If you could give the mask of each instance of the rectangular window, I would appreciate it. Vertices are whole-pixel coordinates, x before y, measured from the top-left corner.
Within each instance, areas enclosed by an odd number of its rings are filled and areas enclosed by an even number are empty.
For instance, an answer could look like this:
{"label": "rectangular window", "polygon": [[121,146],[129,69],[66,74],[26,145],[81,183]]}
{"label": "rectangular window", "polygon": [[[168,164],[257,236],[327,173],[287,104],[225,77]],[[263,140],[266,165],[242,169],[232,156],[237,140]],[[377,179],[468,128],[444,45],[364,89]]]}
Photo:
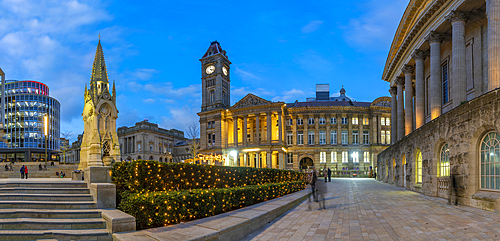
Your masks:
{"label": "rectangular window", "polygon": [[308,144],[310,145],[314,145],[314,140],[315,132],[313,131],[309,131],[308,134]]}
{"label": "rectangular window", "polygon": [[215,138],[216,134],[214,132],[212,135],[212,145],[215,146]]}
{"label": "rectangular window", "polygon": [[386,125],[388,126],[392,125],[389,123],[391,123],[390,119],[388,116],[386,119]]}
{"label": "rectangular window", "polygon": [[390,131],[386,131],[386,144],[390,144],[391,142],[391,132]]}
{"label": "rectangular window", "polygon": [[365,145],[369,145],[369,131],[363,131],[363,144]]}
{"label": "rectangular window", "polygon": [[442,92],[443,104],[446,104],[449,100],[449,98],[448,93],[449,95],[448,86],[448,62],[445,62],[442,66]]}
{"label": "rectangular window", "polygon": [[293,164],[293,153],[289,153],[291,152],[287,153],[287,164]]}
{"label": "rectangular window", "polygon": [[299,131],[297,135],[297,145],[303,145],[304,143],[303,144],[304,140],[304,135],[302,131]]}
{"label": "rectangular window", "polygon": [[326,119],[324,118],[320,118],[319,120],[319,124],[322,125],[326,124]]}
{"label": "rectangular window", "polygon": [[293,145],[293,132],[289,131],[288,133],[287,131],[287,145]]}
{"label": "rectangular window", "polygon": [[303,125],[303,119],[302,118],[298,118],[297,121],[297,125]]}
{"label": "rectangular window", "polygon": [[385,118],[382,117],[381,120],[381,126],[385,126]]}
{"label": "rectangular window", "polygon": [[348,163],[348,152],[344,151],[342,153],[342,163]]}
{"label": "rectangular window", "polygon": [[332,130],[330,134],[331,141],[329,142],[333,145],[334,144],[337,144],[337,130]]}
{"label": "rectangular window", "polygon": [[331,153],[331,163],[337,163],[337,152],[333,151]]}
{"label": "rectangular window", "polygon": [[364,161],[365,163],[369,163],[370,162],[369,153],[370,152],[364,152]]}
{"label": "rectangular window", "polygon": [[341,140],[343,145],[347,145],[348,143],[348,131],[346,130],[342,130],[341,135]]}
{"label": "rectangular window", "polygon": [[354,125],[358,125],[358,118],[357,117],[353,117],[352,120],[352,124]]}
{"label": "rectangular window", "polygon": [[337,124],[337,122],[336,118],[333,117],[330,119],[330,123],[333,124]]}
{"label": "rectangular window", "polygon": [[358,152],[354,152],[352,153],[353,163],[359,163],[359,156]]}
{"label": "rectangular window", "polygon": [[320,163],[326,163],[326,152],[320,152]]}
{"label": "rectangular window", "polygon": [[208,134],[207,137],[207,141],[209,146],[212,145],[212,140],[211,139],[212,135],[210,134]]}
{"label": "rectangular window", "polygon": [[341,123],[344,124],[348,124],[348,118],[344,117],[341,118]]}
{"label": "rectangular window", "polygon": [[352,132],[353,140],[352,138],[353,144],[357,145],[358,143],[359,145],[359,134],[357,130],[353,130]]}
{"label": "rectangular window", "polygon": [[386,142],[386,132],[382,130],[381,133],[381,144],[385,144]]}
{"label": "rectangular window", "polygon": [[425,103],[426,115],[429,115],[430,113],[430,77],[429,75],[426,79],[426,83],[425,88],[426,89],[425,94]]}
{"label": "rectangular window", "polygon": [[325,145],[326,143],[326,131],[319,131],[319,144],[321,145]]}
{"label": "rectangular window", "polygon": [[207,129],[211,129],[212,127],[212,122],[208,122],[207,125]]}
{"label": "rectangular window", "polygon": [[293,124],[293,119],[289,118],[291,119],[287,119],[287,126],[292,126]]}
{"label": "rectangular window", "polygon": [[363,125],[369,125],[369,118],[363,118]]}
{"label": "rectangular window", "polygon": [[309,126],[310,125],[314,125],[314,118],[309,118],[308,121]]}

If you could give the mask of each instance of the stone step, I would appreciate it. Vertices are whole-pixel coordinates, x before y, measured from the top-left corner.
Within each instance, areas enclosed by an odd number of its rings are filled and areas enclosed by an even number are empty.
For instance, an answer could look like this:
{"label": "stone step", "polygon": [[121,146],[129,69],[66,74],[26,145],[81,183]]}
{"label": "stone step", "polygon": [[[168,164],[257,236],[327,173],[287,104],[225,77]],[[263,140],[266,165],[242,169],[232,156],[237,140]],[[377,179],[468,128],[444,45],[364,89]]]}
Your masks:
{"label": "stone step", "polygon": [[51,219],[29,218],[12,218],[10,219],[0,219],[0,226],[2,230],[36,230],[59,229],[77,230],[86,229],[106,229],[106,224],[104,220],[100,218],[92,219]]}
{"label": "stone step", "polygon": [[86,240],[107,241],[111,241],[112,237],[111,236],[106,229],[96,229],[74,230],[58,230],[52,229],[50,230],[0,230],[0,240],[36,240],[45,239],[68,240]]}
{"label": "stone step", "polygon": [[0,188],[19,187],[41,188],[87,188],[87,184],[85,182],[79,181],[61,181],[51,182],[29,181],[17,181],[19,182],[12,181],[8,181],[10,182],[6,182],[0,183]]}
{"label": "stone step", "polygon": [[101,212],[97,210],[70,210],[72,209],[64,210],[55,210],[33,209],[0,209],[0,219],[15,218],[46,218],[69,219],[73,219],[77,217],[80,218],[101,218]]}
{"label": "stone step", "polygon": [[89,194],[33,194],[13,193],[0,193],[0,200],[15,200],[38,201],[93,201],[93,197]]}
{"label": "stone step", "polygon": [[71,202],[57,201],[20,201],[4,200],[0,200],[0,209],[95,209],[97,205],[95,202],[87,201],[75,201]]}
{"label": "stone step", "polygon": [[42,194],[89,194],[90,192],[88,188],[45,188],[25,187],[11,187],[7,188],[0,188],[0,193],[23,193]]}

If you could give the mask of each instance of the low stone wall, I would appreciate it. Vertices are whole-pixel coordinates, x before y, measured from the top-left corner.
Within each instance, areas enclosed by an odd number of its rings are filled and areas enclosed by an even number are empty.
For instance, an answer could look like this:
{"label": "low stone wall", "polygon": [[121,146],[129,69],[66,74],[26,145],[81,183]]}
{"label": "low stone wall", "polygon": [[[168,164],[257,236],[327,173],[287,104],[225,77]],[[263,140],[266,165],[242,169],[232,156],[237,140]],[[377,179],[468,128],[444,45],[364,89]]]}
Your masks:
{"label": "low stone wall", "polygon": [[113,240],[124,241],[131,241],[142,240],[142,241],[165,240],[239,240],[250,234],[296,206],[301,202],[307,198],[310,192],[310,188],[305,188],[307,189],[247,207],[214,216],[179,224],[164,227],[148,229],[134,232],[116,233],[113,234]]}
{"label": "low stone wall", "polygon": [[[446,143],[449,148],[450,170],[456,170],[456,177],[458,188],[458,199],[460,204],[473,206],[485,209],[491,210],[492,205],[500,207],[500,205],[494,205],[496,199],[486,198],[481,195],[475,195],[480,193],[479,171],[480,165],[480,146],[482,138],[490,131],[500,132],[500,123],[499,119],[500,113],[500,90],[496,89],[461,105],[445,113],[406,136],[382,152],[378,155],[377,176],[378,180],[397,185],[431,196],[448,197],[446,186],[447,182],[440,177],[438,171],[441,149]],[[422,182],[417,183],[415,178],[416,168],[415,162],[417,150],[421,150],[422,158]],[[403,165],[405,159],[407,164]]]}

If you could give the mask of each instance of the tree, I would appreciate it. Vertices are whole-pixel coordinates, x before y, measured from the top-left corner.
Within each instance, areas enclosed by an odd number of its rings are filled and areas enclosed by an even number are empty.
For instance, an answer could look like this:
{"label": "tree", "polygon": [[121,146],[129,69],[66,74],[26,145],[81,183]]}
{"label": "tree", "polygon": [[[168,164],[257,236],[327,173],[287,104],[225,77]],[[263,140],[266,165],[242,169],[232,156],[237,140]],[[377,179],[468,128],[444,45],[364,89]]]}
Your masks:
{"label": "tree", "polygon": [[198,152],[200,148],[199,139],[200,132],[199,125],[197,122],[191,122],[186,124],[187,128],[187,130],[186,135],[189,140],[188,142],[190,149],[190,154],[194,162],[197,160]]}

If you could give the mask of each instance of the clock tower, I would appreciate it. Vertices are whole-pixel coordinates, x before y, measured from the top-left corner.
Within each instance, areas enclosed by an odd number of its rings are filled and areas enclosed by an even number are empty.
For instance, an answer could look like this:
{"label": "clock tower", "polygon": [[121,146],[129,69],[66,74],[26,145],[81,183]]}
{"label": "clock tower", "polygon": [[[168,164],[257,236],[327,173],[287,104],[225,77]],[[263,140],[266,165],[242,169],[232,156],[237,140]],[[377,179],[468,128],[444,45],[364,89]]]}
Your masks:
{"label": "clock tower", "polygon": [[201,112],[217,109],[225,109],[230,107],[230,68],[231,62],[229,61],[225,50],[223,50],[217,41],[213,41],[208,49],[201,59],[202,75],[202,101]]}

